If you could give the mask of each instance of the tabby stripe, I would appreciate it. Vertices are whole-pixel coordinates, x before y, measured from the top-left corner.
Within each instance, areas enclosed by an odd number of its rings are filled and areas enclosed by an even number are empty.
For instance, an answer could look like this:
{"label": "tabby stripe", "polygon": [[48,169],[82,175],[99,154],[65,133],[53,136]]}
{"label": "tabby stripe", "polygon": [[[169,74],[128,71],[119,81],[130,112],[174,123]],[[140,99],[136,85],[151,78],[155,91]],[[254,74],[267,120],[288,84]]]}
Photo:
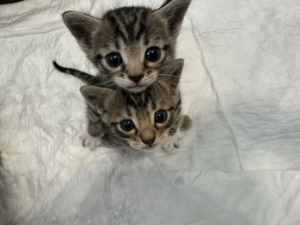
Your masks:
{"label": "tabby stripe", "polygon": [[151,96],[150,92],[146,91],[147,92],[133,95],[128,95],[126,96],[126,100],[127,104],[128,104],[136,109],[141,108],[146,108],[149,102],[149,98],[150,100]]}
{"label": "tabby stripe", "polygon": [[137,39],[135,40],[139,40],[142,34],[145,32],[146,28],[144,24],[142,23],[140,26],[140,27],[137,33],[135,38]]}
{"label": "tabby stripe", "polygon": [[167,44],[166,44],[163,46],[163,50],[166,51],[169,49],[169,45]]}
{"label": "tabby stripe", "polygon": [[115,34],[116,32],[116,34],[120,34],[120,35],[124,41],[125,42],[129,41],[128,40],[127,36],[124,34],[129,34],[127,33],[126,33],[126,29],[123,29],[126,27],[125,22],[125,18],[124,20],[120,20],[117,16],[118,16],[117,14],[115,18],[114,16],[116,24]]}
{"label": "tabby stripe", "polygon": [[124,34],[119,28],[120,27],[116,27],[115,32],[116,35],[120,35],[124,41],[125,42],[127,42],[127,39]]}
{"label": "tabby stripe", "polygon": [[115,26],[115,34],[116,36],[120,35],[123,39],[125,41],[127,40],[124,34],[124,33],[118,28],[122,26],[120,24],[118,20],[117,22],[117,18],[113,15],[110,15],[107,19],[112,25],[113,26]]}
{"label": "tabby stripe", "polygon": [[176,129],[174,128],[170,128],[169,132],[167,133],[171,136],[172,136],[176,133]]}
{"label": "tabby stripe", "polygon": [[182,104],[181,99],[179,99],[174,109],[175,110],[176,110],[181,107],[181,102]]}
{"label": "tabby stripe", "polygon": [[53,64],[56,69],[63,73],[69,74],[74,76],[80,79],[84,82],[88,84],[92,85],[96,83],[99,83],[99,77],[96,77],[86,73],[80,71],[75,69],[67,68],[61,66],[56,63],[56,61],[53,61]]}
{"label": "tabby stripe", "polygon": [[140,19],[138,25],[139,23],[139,27],[135,33],[136,33],[135,38],[136,36],[136,40],[139,40],[142,34],[146,31],[146,27],[145,25],[146,21],[147,13],[148,12],[144,11],[139,16]]}

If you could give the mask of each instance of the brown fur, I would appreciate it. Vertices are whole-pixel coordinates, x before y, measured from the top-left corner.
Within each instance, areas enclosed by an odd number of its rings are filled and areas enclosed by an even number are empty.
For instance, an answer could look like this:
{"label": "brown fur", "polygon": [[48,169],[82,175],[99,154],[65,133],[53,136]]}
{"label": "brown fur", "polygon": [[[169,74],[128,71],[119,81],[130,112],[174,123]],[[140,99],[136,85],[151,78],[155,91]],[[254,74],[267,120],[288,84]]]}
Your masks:
{"label": "brown fur", "polygon": [[[175,59],[175,47],[183,19],[191,0],[174,0],[168,1],[158,10],[154,10],[144,7],[124,7],[109,11],[100,19],[78,12],[67,12],[63,14],[63,20],[66,25],[90,61],[98,68],[100,75],[97,84],[101,86],[120,87],[130,92],[140,92],[144,90],[156,80],[162,73],[162,68],[167,65],[168,61]],[[92,79],[94,83],[94,77],[73,69],[61,67],[55,62],[54,66],[61,71],[78,77],[91,84],[88,79]],[[109,65],[106,60],[106,56],[113,52],[119,53],[124,61],[118,67],[114,68]],[[161,54],[158,60],[153,62],[147,60],[145,54],[147,49],[154,47],[160,48]],[[141,81],[136,82],[129,78],[141,77]],[[134,86],[141,85],[138,87]]]}
{"label": "brown fur", "polygon": [[[116,90],[101,87],[91,86],[85,86],[81,88],[81,92],[89,104],[95,114],[99,115],[96,123],[94,123],[94,130],[99,129],[98,137],[106,135],[106,142],[113,143],[120,145],[126,150],[137,149],[148,149],[164,142],[166,138],[176,133],[181,117],[181,102],[180,93],[178,89],[178,85],[183,67],[183,60],[179,59],[171,62],[169,67],[164,71],[170,75],[158,80],[144,91],[138,94],[130,93],[120,89]],[[167,119],[162,123],[155,123],[154,119],[155,111],[164,110],[167,112]],[[121,128],[121,122],[130,118],[136,127],[128,133]]]}
{"label": "brown fur", "polygon": [[180,131],[186,131],[190,129],[192,124],[192,121],[190,117],[186,115],[183,115],[181,118],[180,125],[179,127]]}

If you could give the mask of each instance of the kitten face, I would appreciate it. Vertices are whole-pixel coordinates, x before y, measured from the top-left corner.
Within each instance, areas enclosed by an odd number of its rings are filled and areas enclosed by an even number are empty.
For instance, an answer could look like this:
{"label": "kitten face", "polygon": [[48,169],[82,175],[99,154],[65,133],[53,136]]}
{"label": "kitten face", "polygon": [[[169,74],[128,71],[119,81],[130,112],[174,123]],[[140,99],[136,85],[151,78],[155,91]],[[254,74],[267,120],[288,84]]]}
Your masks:
{"label": "kitten face", "polygon": [[167,1],[166,4],[156,11],[147,8],[139,7],[125,7],[110,11],[104,15],[102,19],[98,19],[81,13],[73,12],[68,12],[63,15],[64,22],[70,30],[87,56],[99,70],[106,81],[111,81],[116,85],[130,92],[138,93],[144,90],[155,81],[161,73],[161,69],[165,66],[166,61],[174,59],[174,53],[177,36],[178,36],[183,18],[191,0],[175,0],[171,1]]}
{"label": "kitten face", "polygon": [[172,62],[172,71],[168,72],[174,76],[158,80],[144,91],[138,94],[129,93],[121,90],[115,90],[93,86],[86,86],[81,89],[83,95],[91,106],[101,115],[101,119],[107,126],[112,136],[124,147],[128,147],[139,150],[144,149],[150,149],[162,143],[177,127],[180,119],[181,105],[180,95],[177,87],[182,69],[183,65],[183,60],[177,60]]}
{"label": "kitten face", "polygon": [[[159,73],[158,69],[162,67],[167,59],[172,58],[173,54],[170,50],[170,45],[173,45],[172,40],[169,40],[168,33],[163,22],[156,18],[151,18],[152,12],[147,9],[139,9],[136,13],[138,18],[144,21],[134,20],[130,20],[123,22],[124,30],[122,28],[118,31],[118,35],[115,35],[115,30],[119,27],[123,27],[116,22],[120,17],[125,16],[126,11],[123,10],[111,12],[103,18],[103,29],[98,31],[96,34],[95,42],[96,56],[95,65],[106,74],[110,74],[112,80],[119,86],[131,92],[139,92],[144,90],[155,81]],[[125,27],[132,27],[130,33],[126,32]],[[144,16],[139,15],[144,13]]]}
{"label": "kitten face", "polygon": [[161,143],[168,135],[168,133],[174,118],[175,107],[178,102],[178,98],[172,98],[172,100],[168,100],[159,99],[162,101],[154,102],[150,100],[148,104],[138,109],[133,105],[128,105],[128,99],[124,98],[120,98],[116,101],[107,102],[107,113],[102,116],[103,122],[111,125],[111,132],[120,139],[128,144],[132,149],[149,149],[154,147]]}

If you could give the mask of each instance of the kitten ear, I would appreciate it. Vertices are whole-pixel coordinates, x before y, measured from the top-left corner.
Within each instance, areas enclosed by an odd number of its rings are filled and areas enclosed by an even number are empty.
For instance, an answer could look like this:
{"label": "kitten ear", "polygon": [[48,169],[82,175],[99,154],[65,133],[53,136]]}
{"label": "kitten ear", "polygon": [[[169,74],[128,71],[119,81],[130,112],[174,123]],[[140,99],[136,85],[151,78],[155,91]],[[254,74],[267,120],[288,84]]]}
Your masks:
{"label": "kitten ear", "polygon": [[98,110],[101,115],[101,112],[105,111],[105,103],[110,99],[112,95],[115,91],[111,89],[100,87],[88,85],[80,88],[80,91],[83,96],[86,100],[90,106]]}
{"label": "kitten ear", "polygon": [[103,22],[102,20],[93,17],[82,13],[71,11],[67,11],[69,12],[65,12],[62,16],[65,24],[77,41],[84,52],[88,53],[87,51],[93,47],[93,40],[95,32],[102,26]]}
{"label": "kitten ear", "polygon": [[171,34],[172,35],[173,35],[176,39],[179,34],[181,27],[182,22],[184,18],[186,12],[191,2],[191,0],[166,0],[165,4],[159,9],[153,13],[167,20],[168,27]]}
{"label": "kitten ear", "polygon": [[184,65],[184,59],[178,59],[176,60],[175,60],[168,65],[168,68],[172,68],[168,71],[167,75],[168,74],[172,75],[170,76],[165,77],[167,78],[172,89],[177,89],[178,85],[180,81],[181,76]]}

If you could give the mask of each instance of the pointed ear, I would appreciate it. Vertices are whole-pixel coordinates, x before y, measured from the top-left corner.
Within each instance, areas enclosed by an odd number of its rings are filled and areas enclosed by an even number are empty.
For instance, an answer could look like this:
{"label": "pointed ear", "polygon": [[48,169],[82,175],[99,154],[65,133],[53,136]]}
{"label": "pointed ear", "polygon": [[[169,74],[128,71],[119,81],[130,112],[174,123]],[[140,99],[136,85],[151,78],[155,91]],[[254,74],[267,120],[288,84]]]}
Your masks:
{"label": "pointed ear", "polygon": [[94,35],[97,30],[101,28],[103,21],[101,20],[85,14],[77,12],[69,11],[70,12],[65,12],[62,16],[65,24],[72,34],[76,39],[82,49],[85,53],[89,53],[87,51],[93,47],[93,43]]}
{"label": "pointed ear", "polygon": [[182,22],[184,18],[186,12],[191,2],[191,0],[166,0],[165,4],[159,9],[154,12],[154,14],[158,16],[167,20],[168,27],[171,34],[172,35],[173,35],[176,39],[179,34],[181,27]]}
{"label": "pointed ear", "polygon": [[173,61],[168,65],[167,70],[168,70],[167,73],[168,74],[172,76],[166,76],[167,81],[170,85],[171,89],[173,89],[177,90],[178,85],[180,81],[181,76],[184,65],[184,60],[182,59],[178,59]]}
{"label": "pointed ear", "polygon": [[86,86],[81,87],[80,91],[83,96],[91,107],[95,108],[101,115],[105,110],[105,106],[107,101],[112,97],[115,92],[114,90],[106,88],[88,85]]}

